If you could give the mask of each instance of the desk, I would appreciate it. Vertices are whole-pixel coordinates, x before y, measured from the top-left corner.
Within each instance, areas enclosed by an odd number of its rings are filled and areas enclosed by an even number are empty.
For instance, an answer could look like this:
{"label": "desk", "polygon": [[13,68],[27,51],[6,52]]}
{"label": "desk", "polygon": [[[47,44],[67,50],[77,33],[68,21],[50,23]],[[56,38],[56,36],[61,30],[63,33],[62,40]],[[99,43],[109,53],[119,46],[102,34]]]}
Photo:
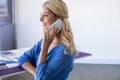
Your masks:
{"label": "desk", "polygon": [[22,73],[26,72],[25,71],[17,66],[16,67],[8,68],[9,69],[0,70],[0,80],[2,80],[4,78],[8,77]]}
{"label": "desk", "polygon": [[[17,50],[3,51],[0,53],[0,56],[1,58],[0,58],[0,61],[1,59],[6,60],[8,63],[6,65],[8,68],[0,70],[0,80],[2,80],[2,78],[11,76],[17,74],[25,72],[22,68],[18,67],[18,63],[17,62],[20,55],[22,55],[24,52],[27,51],[29,48],[24,48],[24,49],[16,49]],[[7,54],[9,52],[9,54],[4,56],[4,55],[2,55],[4,53]],[[12,55],[9,55],[9,54],[12,54]],[[16,54],[18,54],[17,56]],[[2,58],[3,57],[3,58]],[[5,59],[4,59],[5,58]]]}
{"label": "desk", "polygon": [[[7,77],[17,74],[24,73],[25,71],[21,68],[17,66],[17,61],[16,63],[12,63],[10,64],[15,64],[11,67],[6,69],[0,70],[0,80],[3,80],[1,79]],[[23,53],[29,49],[30,48],[25,48],[25,49],[11,50],[10,52],[14,53],[15,54],[20,54],[16,57],[18,57],[23,54]],[[81,57],[84,57],[92,55],[91,54],[83,52],[79,52],[78,56],[75,57],[75,59],[77,59]],[[8,58],[13,60],[16,61],[18,60],[12,59],[15,57],[10,57],[12,58]],[[8,56],[7,55],[7,57],[8,57]]]}

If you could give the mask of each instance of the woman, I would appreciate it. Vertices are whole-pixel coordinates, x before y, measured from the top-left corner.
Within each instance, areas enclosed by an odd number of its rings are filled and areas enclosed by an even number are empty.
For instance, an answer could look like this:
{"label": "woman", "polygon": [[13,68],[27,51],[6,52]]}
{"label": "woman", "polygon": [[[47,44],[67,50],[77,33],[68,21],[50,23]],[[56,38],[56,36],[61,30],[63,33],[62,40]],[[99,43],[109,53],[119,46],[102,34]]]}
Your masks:
{"label": "woman", "polygon": [[[32,74],[33,74],[36,79],[37,80],[67,80],[69,74],[73,68],[74,55],[77,54],[77,49],[76,51],[75,45],[73,39],[73,34],[72,34],[70,25],[68,19],[68,12],[66,4],[61,0],[48,0],[43,4],[42,9],[40,20],[42,24],[44,32],[44,36],[42,40],[41,40],[29,50],[24,53],[20,58],[18,62],[20,66]],[[59,32],[56,31],[59,29],[55,28],[54,28],[50,31],[48,31],[49,26],[58,19],[61,19],[63,22],[63,27],[61,31]]]}

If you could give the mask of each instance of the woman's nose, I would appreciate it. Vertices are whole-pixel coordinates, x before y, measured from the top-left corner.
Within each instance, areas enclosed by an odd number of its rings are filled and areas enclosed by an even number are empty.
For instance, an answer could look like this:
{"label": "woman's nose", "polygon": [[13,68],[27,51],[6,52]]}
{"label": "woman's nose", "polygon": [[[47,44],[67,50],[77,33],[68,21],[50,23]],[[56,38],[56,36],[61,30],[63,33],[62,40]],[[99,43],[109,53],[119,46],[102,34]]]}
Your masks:
{"label": "woman's nose", "polygon": [[41,15],[40,17],[40,21],[43,21],[43,19]]}

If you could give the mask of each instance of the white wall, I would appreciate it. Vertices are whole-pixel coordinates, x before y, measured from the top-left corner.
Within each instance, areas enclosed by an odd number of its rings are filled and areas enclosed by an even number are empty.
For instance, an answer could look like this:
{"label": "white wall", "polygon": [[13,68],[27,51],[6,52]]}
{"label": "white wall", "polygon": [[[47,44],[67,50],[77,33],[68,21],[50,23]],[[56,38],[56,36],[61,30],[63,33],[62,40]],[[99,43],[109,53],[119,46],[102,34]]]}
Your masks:
{"label": "white wall", "polygon": [[41,6],[40,0],[15,0],[15,18],[16,32],[17,48],[22,48],[31,46],[35,43],[40,39],[41,39],[42,35],[42,27],[39,21],[40,13],[40,8],[41,10],[40,4]]}
{"label": "white wall", "polygon": [[[107,58],[114,59],[120,59],[120,17],[120,0],[75,0],[77,1],[71,0],[65,0],[67,3],[69,10],[70,19],[74,35],[75,42],[77,46],[77,48],[81,51],[92,53],[95,57]],[[42,28],[40,23],[39,22],[39,16],[40,10],[41,0],[16,0],[16,19],[17,45],[18,48],[26,47],[31,46],[41,38],[42,34]]]}
{"label": "white wall", "polygon": [[106,58],[112,58],[119,59],[120,57],[120,22],[120,0],[79,0],[75,1],[71,0],[71,1],[66,0],[67,4],[68,3],[70,14],[70,19],[72,26],[75,38],[75,41],[77,46],[79,50],[92,53],[93,55],[93,56]]}

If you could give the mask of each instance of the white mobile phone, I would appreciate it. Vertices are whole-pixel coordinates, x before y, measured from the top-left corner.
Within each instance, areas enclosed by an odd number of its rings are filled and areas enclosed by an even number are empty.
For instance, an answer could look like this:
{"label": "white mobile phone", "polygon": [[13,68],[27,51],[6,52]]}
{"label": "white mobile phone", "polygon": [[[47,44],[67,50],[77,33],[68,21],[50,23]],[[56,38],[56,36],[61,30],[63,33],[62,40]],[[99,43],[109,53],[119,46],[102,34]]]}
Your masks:
{"label": "white mobile phone", "polygon": [[52,27],[57,27],[58,29],[57,33],[62,30],[63,26],[63,23],[61,19],[57,19],[53,24],[49,26],[48,31],[50,31],[54,28]]}

